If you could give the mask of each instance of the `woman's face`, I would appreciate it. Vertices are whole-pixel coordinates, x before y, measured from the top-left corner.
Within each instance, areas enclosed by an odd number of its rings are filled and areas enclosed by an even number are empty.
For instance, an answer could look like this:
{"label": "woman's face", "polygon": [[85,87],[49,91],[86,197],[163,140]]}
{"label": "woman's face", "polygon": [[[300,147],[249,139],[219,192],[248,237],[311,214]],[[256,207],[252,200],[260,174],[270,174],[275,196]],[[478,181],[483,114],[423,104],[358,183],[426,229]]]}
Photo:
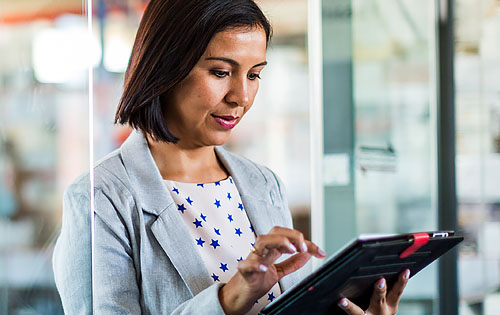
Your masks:
{"label": "woman's face", "polygon": [[166,123],[173,135],[180,138],[179,145],[188,148],[195,148],[205,146],[221,145],[226,142],[233,127],[235,127],[252,105],[259,86],[259,75],[266,63],[266,33],[261,27],[249,28],[234,28],[216,34],[211,40],[206,50],[197,63],[185,79],[178,84],[164,99],[166,105],[165,112]]}

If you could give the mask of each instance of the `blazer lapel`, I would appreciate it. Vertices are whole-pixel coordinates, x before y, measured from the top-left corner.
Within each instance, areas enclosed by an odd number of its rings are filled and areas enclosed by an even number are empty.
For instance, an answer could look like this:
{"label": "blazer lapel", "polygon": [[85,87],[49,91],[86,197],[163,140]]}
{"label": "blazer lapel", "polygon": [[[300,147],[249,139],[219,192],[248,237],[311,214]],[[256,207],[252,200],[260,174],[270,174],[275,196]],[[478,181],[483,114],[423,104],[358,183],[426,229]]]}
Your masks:
{"label": "blazer lapel", "polygon": [[165,185],[149,149],[146,138],[140,131],[134,131],[120,148],[124,164],[127,170],[133,190],[143,210],[157,216],[151,227],[152,233],[182,278],[193,295],[195,295],[212,284],[211,279],[199,253],[184,223],[178,213],[177,207]]}
{"label": "blazer lapel", "polygon": [[152,232],[190,290],[193,296],[210,286],[213,282],[200,255],[198,250],[195,246],[191,236],[187,230],[184,223],[179,216],[176,204],[174,203],[167,207],[153,224],[151,228]]}

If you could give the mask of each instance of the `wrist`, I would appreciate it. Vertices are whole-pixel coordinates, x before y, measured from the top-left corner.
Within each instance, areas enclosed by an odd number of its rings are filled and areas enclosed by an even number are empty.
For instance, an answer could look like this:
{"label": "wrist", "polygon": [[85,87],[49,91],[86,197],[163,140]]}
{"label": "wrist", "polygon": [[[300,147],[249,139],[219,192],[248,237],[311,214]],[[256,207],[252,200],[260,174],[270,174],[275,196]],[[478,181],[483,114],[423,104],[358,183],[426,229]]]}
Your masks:
{"label": "wrist", "polygon": [[221,306],[225,314],[228,315],[237,314],[237,310],[234,309],[236,297],[234,295],[231,291],[235,291],[233,290],[228,290],[228,288],[227,284],[224,284],[219,290],[218,295]]}
{"label": "wrist", "polygon": [[218,295],[220,303],[225,314],[229,315],[238,314],[243,314],[250,310],[251,306],[241,294],[242,292],[241,287],[235,284],[234,278],[220,288]]}

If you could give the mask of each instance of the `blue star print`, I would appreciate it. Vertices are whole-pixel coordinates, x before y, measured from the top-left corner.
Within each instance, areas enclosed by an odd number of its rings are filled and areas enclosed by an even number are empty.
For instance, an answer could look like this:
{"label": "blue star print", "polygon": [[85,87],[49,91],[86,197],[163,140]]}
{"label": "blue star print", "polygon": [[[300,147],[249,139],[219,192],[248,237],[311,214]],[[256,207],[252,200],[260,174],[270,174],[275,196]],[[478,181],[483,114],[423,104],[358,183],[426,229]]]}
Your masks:
{"label": "blue star print", "polygon": [[223,264],[221,261],[220,266],[219,268],[224,272],[228,270],[227,265],[228,264]]}
{"label": "blue star print", "polygon": [[211,239],[211,243],[210,246],[213,246],[214,249],[218,248],[216,247],[221,245],[218,243],[218,240],[215,240]]}
{"label": "blue star print", "polygon": [[275,298],[274,295],[274,293],[272,292],[270,293],[268,293],[268,300],[272,302]]}
{"label": "blue star print", "polygon": [[181,205],[177,204],[178,206],[178,210],[182,212],[183,214],[186,209],[184,205],[185,204],[179,204]]}
{"label": "blue star print", "polygon": [[202,227],[202,221],[201,221],[197,219],[194,219],[196,220],[192,223],[195,224],[196,228],[201,227]]}
{"label": "blue star print", "polygon": [[198,239],[196,239],[197,245],[201,246],[202,247],[203,247],[203,243],[204,245],[205,241],[203,241],[201,237]]}
{"label": "blue star print", "polygon": [[220,277],[214,274],[216,273],[214,273],[210,276],[213,278],[214,282],[219,281],[220,281],[219,278]]}
{"label": "blue star print", "polygon": [[[250,248],[249,245],[257,247],[256,238],[257,227],[254,228],[246,213],[246,205],[238,192],[236,181],[229,176],[226,180],[193,183],[189,184],[170,181],[165,181],[174,204],[178,210],[181,220],[189,232],[187,239],[197,248],[202,259],[207,258],[207,273],[214,285],[227,282],[237,269],[238,264],[245,262]],[[255,308],[260,308],[269,303],[279,299],[279,293],[273,288],[265,293],[256,303]]]}
{"label": "blue star print", "polygon": [[218,206],[217,207],[217,208],[221,207],[220,200],[215,199],[215,201],[214,205]]}
{"label": "blue star print", "polygon": [[235,228],[235,234],[237,234],[240,238],[242,233],[240,229],[241,228]]}

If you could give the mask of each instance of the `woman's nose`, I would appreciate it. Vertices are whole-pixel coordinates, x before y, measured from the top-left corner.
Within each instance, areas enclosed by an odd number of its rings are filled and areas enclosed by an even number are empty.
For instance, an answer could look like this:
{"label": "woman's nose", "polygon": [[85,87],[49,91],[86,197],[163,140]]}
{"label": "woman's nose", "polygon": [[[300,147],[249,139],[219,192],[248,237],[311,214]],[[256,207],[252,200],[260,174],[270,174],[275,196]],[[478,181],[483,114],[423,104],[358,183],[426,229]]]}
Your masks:
{"label": "woman's nose", "polygon": [[226,101],[231,104],[238,106],[246,107],[246,106],[250,105],[251,101],[250,91],[249,90],[247,77],[239,79],[233,79],[229,90],[226,96]]}

